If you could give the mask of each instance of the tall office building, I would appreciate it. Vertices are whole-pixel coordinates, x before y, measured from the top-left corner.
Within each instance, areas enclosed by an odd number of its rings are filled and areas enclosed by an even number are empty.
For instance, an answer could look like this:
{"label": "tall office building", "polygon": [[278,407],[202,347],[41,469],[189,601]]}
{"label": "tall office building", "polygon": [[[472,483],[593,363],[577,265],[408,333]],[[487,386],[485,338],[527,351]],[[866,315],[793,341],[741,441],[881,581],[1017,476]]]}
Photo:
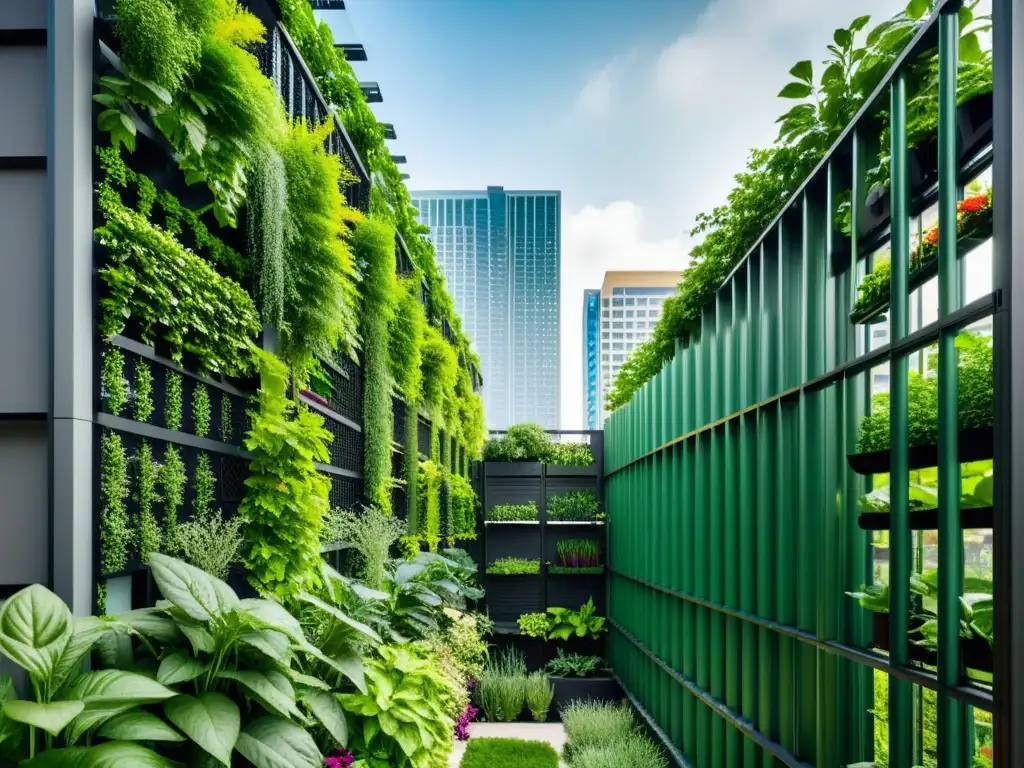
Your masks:
{"label": "tall office building", "polygon": [[681,276],[681,272],[659,271],[606,271],[600,294],[600,314],[599,390],[600,398],[598,411],[600,422],[604,420],[604,400],[619,370],[631,351],[637,346],[651,337],[665,299],[673,294]]}
{"label": "tall office building", "polygon": [[600,428],[599,364],[600,348],[600,289],[584,289],[583,310],[582,358],[583,368],[583,423],[585,429],[595,430]]}
{"label": "tall office building", "polygon": [[559,191],[508,191],[498,185],[482,191],[423,191],[410,193],[421,223],[428,226],[439,264],[466,330],[482,360],[484,414],[488,429],[503,429],[513,424],[530,421],[551,429],[560,428],[559,313],[561,202]]}

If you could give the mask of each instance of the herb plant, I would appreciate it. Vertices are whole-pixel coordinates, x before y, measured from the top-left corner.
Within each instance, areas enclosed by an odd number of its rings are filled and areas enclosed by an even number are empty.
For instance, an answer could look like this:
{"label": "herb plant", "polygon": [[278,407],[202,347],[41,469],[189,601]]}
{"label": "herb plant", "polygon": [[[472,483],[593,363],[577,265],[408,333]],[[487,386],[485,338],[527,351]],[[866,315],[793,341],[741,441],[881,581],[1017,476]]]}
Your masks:
{"label": "herb plant", "polygon": [[598,747],[623,741],[635,735],[637,725],[631,711],[626,706],[605,702],[583,701],[573,701],[563,708],[560,713],[567,740],[565,754],[572,765],[576,754],[587,747]]}
{"label": "herb plant", "polygon": [[230,396],[226,393],[222,393],[221,398],[220,423],[220,438],[222,442],[231,443],[234,437],[232,418],[232,408]]}
{"label": "herb plant", "polygon": [[181,428],[183,409],[183,384],[181,375],[175,372],[168,371],[165,380],[165,427],[170,430],[178,432]]}
{"label": "herb plant", "polygon": [[534,722],[545,722],[554,696],[554,689],[547,676],[542,672],[534,672],[527,677],[525,683],[525,700]]}
{"label": "herb plant", "polygon": [[535,501],[524,504],[495,505],[490,511],[488,519],[492,521],[499,521],[503,522],[516,521],[535,521],[538,517],[538,511]]}
{"label": "herb plant", "polygon": [[535,575],[540,573],[540,561],[511,557],[496,559],[488,567],[486,572],[490,575]]}
{"label": "herb plant", "polygon": [[580,637],[598,637],[604,630],[605,618],[595,614],[596,610],[591,597],[578,611],[555,607],[549,607],[546,612],[550,615],[549,624],[548,639],[558,639],[565,640],[573,636]]}
{"label": "herb plant", "polygon": [[244,498],[238,509],[243,519],[243,535],[250,547],[242,556],[251,581],[258,589],[284,597],[292,596],[298,591],[315,587],[319,583],[320,533],[328,505],[329,481],[317,471],[315,463],[329,461],[328,445],[332,437],[320,417],[286,398],[287,367],[269,353],[260,353],[262,385],[257,395],[258,409],[251,412],[252,425],[244,444],[253,455]]}
{"label": "herb plant", "polygon": [[626,765],[633,766],[643,766],[647,768],[666,768],[669,764],[660,749],[638,730],[623,739],[616,741],[611,741],[598,745],[590,745],[574,750],[571,765],[575,768],[619,768]]}
{"label": "herb plant", "polygon": [[549,621],[547,613],[533,613],[523,614],[518,618],[517,623],[521,634],[529,637],[546,638],[549,628]]}
{"label": "herb plant", "polygon": [[550,675],[564,677],[592,677],[604,668],[603,660],[597,656],[589,656],[572,653],[567,655],[562,649],[558,648],[556,652],[556,658],[548,662],[546,669]]}
{"label": "herb plant", "polygon": [[590,446],[585,443],[559,443],[553,445],[552,454],[548,460],[549,464],[584,467],[593,465],[594,457]]}
{"label": "herb plant", "polygon": [[164,512],[164,531],[166,540],[172,543],[175,539],[175,533],[178,523],[179,510],[184,502],[185,485],[187,481],[187,477],[185,465],[180,456],[178,448],[169,444],[165,450],[164,457],[159,472],[159,481]]}
{"label": "herb plant", "polygon": [[124,409],[127,402],[127,389],[124,377],[124,356],[120,349],[111,346],[103,353],[103,367],[101,377],[101,385],[105,397],[108,412],[118,417]]}
{"label": "herb plant", "polygon": [[152,398],[153,382],[152,372],[148,365],[140,360],[136,360],[134,371],[135,378],[134,385],[134,399],[133,408],[135,421],[147,422],[153,411],[153,402]]}
{"label": "herb plant", "polygon": [[237,516],[229,520],[224,520],[223,513],[219,510],[208,510],[202,517],[195,517],[169,531],[167,536],[168,548],[186,562],[215,577],[226,578],[231,564],[236,563],[243,541],[240,531],[242,522]]}
{"label": "herb plant", "polygon": [[361,560],[359,575],[371,589],[380,589],[384,583],[391,548],[403,532],[403,526],[401,521],[374,507],[366,507],[359,513],[349,510],[334,509],[328,520],[332,541],[344,541],[359,553]]}
{"label": "herb plant", "polygon": [[598,500],[591,490],[577,490],[551,496],[548,500],[547,511],[548,520],[561,521],[594,521],[600,519]]}
{"label": "herb plant", "polygon": [[138,504],[138,522],[139,552],[143,564],[148,564],[150,552],[160,552],[163,536],[160,524],[154,512],[154,506],[160,499],[156,490],[159,477],[159,468],[154,462],[151,445],[144,439],[134,459],[136,472],[135,499]]}
{"label": "herb plant", "polygon": [[597,566],[599,559],[599,552],[598,543],[594,540],[577,540],[560,540],[556,542],[556,551],[560,566],[575,568],[583,567],[587,568]]}
{"label": "herb plant", "polygon": [[212,511],[215,495],[214,487],[217,480],[212,470],[210,458],[207,453],[200,453],[197,459],[193,482],[193,505],[192,517],[200,519],[205,518]]}
{"label": "herb plant", "polygon": [[101,499],[100,522],[100,569],[105,574],[121,572],[127,565],[133,539],[125,500],[129,497],[127,457],[119,434],[107,430],[101,438],[101,464],[100,493]]}
{"label": "herb plant", "polygon": [[208,389],[204,384],[197,383],[193,392],[192,401],[193,424],[196,436],[204,437],[209,434],[211,426],[211,403]]}

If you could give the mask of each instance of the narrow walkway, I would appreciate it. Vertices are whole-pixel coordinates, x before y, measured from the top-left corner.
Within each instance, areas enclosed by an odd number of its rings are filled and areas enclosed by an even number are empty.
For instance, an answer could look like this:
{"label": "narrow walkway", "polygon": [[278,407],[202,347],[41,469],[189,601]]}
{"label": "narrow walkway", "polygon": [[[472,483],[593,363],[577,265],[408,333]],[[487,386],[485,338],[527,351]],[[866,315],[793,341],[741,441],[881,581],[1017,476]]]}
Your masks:
{"label": "narrow walkway", "polygon": [[[549,742],[561,756],[565,741],[564,729],[561,723],[471,723],[470,728],[471,740],[482,737],[509,738]],[[468,742],[456,742],[449,761],[450,768],[458,768]]]}

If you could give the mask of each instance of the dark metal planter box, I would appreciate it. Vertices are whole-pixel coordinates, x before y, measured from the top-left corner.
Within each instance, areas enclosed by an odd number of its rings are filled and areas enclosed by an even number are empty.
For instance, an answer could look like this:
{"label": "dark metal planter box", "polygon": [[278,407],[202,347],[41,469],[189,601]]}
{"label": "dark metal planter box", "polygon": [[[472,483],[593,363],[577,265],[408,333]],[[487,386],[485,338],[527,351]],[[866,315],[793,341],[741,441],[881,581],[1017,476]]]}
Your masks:
{"label": "dark metal planter box", "polygon": [[544,612],[544,583],[541,575],[512,575],[508,576],[488,575],[486,579],[487,606],[492,620],[499,622],[515,622],[523,613]]}
{"label": "dark metal planter box", "polygon": [[611,677],[568,677],[548,676],[554,687],[554,697],[549,715],[549,721],[560,721],[560,710],[573,700],[585,700],[603,702],[619,702],[623,697],[623,693],[618,681]]}
{"label": "dark metal planter box", "polygon": [[[968,429],[960,431],[958,437],[958,459],[960,463],[993,458],[994,443],[992,426]],[[890,451],[887,449],[879,451],[852,454],[848,454],[848,465],[858,474],[869,475],[889,472]],[[913,470],[938,466],[938,445],[934,444],[909,448],[909,469]]]}
{"label": "dark metal planter box", "polygon": [[540,462],[525,461],[523,462],[489,462],[485,462],[485,471],[487,476],[534,477],[539,477],[541,474],[541,466]]}
{"label": "dark metal planter box", "polygon": [[[969,639],[960,638],[961,667],[989,673],[993,672],[993,649],[984,638],[975,636]],[[889,614],[873,613],[872,644],[875,648],[889,651],[889,638],[890,618]],[[936,666],[938,661],[936,651],[909,641],[908,648],[908,659],[929,666]],[[911,631],[915,628],[913,620],[910,625]]]}

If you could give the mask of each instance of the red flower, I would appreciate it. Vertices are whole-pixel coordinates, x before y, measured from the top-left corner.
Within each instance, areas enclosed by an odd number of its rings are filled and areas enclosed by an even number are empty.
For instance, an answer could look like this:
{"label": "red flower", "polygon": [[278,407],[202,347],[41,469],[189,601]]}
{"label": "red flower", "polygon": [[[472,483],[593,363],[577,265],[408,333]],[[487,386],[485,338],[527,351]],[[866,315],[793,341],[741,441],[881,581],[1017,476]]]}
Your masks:
{"label": "red flower", "polygon": [[958,203],[957,210],[962,213],[973,213],[981,210],[988,205],[988,198],[986,194],[980,194],[968,198]]}
{"label": "red flower", "polygon": [[923,239],[924,243],[930,245],[937,245],[939,240],[939,230],[937,225],[926,232]]}
{"label": "red flower", "polygon": [[979,750],[980,754],[985,757],[989,758],[993,758],[993,751],[991,747],[987,746],[982,746]]}

